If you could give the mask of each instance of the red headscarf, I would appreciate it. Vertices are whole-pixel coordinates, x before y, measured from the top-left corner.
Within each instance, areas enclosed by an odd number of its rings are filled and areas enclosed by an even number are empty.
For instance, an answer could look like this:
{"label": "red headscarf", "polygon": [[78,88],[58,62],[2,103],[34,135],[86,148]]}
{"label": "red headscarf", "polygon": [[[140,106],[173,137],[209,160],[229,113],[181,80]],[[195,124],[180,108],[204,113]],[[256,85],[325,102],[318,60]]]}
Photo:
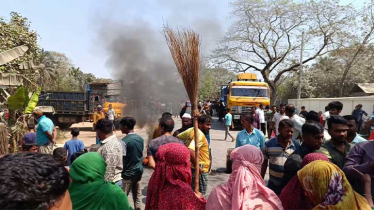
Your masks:
{"label": "red headscarf", "polygon": [[192,210],[205,209],[206,199],[200,199],[196,196],[191,187],[192,175],[191,177],[190,158],[190,152],[183,144],[175,143],[169,143],[159,147],[156,156],[157,162],[155,170],[149,182],[145,209],[160,209],[177,210],[181,209]]}
{"label": "red headscarf", "polygon": [[[282,202],[284,209],[295,210],[313,209],[315,205],[313,203],[309,198],[309,197],[304,194],[304,190],[301,185],[297,175],[295,175],[285,187],[282,191],[279,197]],[[320,160],[329,161],[329,160],[324,154],[318,153],[310,153],[304,157],[301,165],[303,167],[312,162],[316,160]]]}

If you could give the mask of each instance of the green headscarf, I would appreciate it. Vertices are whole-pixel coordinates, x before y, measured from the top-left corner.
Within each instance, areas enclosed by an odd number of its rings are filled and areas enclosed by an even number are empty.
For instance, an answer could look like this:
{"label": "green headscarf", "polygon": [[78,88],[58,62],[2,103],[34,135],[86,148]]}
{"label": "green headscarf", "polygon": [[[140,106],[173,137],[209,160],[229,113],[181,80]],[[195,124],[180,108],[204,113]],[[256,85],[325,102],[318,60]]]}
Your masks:
{"label": "green headscarf", "polygon": [[101,155],[95,152],[90,152],[81,156],[74,161],[70,168],[70,176],[73,181],[70,184],[69,191],[74,210],[87,209],[91,210],[94,209],[109,209],[107,210],[123,209],[127,210],[131,208],[129,204],[127,196],[119,186],[114,183],[105,181],[104,179],[104,175],[106,171],[106,164]]}

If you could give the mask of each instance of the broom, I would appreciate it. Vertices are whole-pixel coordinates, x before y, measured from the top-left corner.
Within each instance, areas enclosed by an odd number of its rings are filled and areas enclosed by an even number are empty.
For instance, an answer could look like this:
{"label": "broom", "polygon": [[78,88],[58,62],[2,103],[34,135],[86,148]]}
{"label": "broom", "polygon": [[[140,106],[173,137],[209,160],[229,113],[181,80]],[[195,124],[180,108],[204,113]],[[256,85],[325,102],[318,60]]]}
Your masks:
{"label": "broom", "polygon": [[199,192],[199,155],[198,124],[198,120],[199,112],[197,108],[197,101],[198,79],[200,61],[199,60],[199,35],[193,31],[185,29],[181,31],[178,30],[175,32],[171,29],[165,26],[164,31],[165,38],[174,61],[185,87],[187,93],[190,100],[193,116],[194,135],[195,147],[195,180],[193,180],[195,183],[195,192]]}

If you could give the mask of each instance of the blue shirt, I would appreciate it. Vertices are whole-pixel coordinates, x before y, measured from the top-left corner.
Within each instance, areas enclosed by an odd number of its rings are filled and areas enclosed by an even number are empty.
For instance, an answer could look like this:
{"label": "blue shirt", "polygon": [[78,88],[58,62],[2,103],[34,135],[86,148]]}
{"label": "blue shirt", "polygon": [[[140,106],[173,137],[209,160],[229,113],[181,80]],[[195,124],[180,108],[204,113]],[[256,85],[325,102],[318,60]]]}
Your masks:
{"label": "blue shirt", "polygon": [[358,143],[364,142],[368,141],[362,137],[358,134],[356,134],[356,135],[352,142],[350,143],[354,145]]}
{"label": "blue shirt", "polygon": [[232,115],[229,113],[228,112],[225,116],[225,125],[227,126],[231,126],[232,122]]}
{"label": "blue shirt", "polygon": [[208,134],[204,134],[207,140],[209,146],[210,144],[210,133],[206,133]]}
{"label": "blue shirt", "polygon": [[72,165],[70,160],[72,155],[77,152],[84,150],[85,147],[83,141],[76,139],[71,139],[65,143],[64,147],[68,152],[68,166]]}
{"label": "blue shirt", "polygon": [[265,141],[265,137],[263,133],[259,130],[255,128],[253,128],[253,131],[249,134],[246,129],[243,130],[237,134],[236,140],[236,144],[235,148],[245,145],[250,145],[258,147],[262,152],[264,145]]}
{"label": "blue shirt", "polygon": [[278,142],[277,137],[271,139],[265,143],[263,151],[264,157],[264,161],[269,161],[269,178],[268,187],[274,191],[277,195],[279,195],[282,189],[282,182],[284,171],[284,165],[288,157],[296,150],[300,147],[300,145],[297,141],[293,140],[291,142],[288,146],[287,148],[283,148]]}
{"label": "blue shirt", "polygon": [[49,131],[52,135],[54,125],[52,121],[50,119],[43,115],[38,119],[38,123],[36,131],[36,142],[38,146],[45,145],[48,141],[49,139],[45,133],[47,131]]}

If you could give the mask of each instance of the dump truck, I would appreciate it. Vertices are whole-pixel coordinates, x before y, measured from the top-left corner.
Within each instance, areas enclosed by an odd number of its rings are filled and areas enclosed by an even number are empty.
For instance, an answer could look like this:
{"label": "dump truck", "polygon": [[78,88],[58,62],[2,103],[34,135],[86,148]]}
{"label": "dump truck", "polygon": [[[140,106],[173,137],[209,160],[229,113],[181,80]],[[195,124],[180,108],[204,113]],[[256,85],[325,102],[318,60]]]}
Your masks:
{"label": "dump truck", "polygon": [[60,129],[68,129],[72,124],[82,122],[86,120],[92,119],[93,114],[96,110],[96,106],[100,105],[107,111],[110,103],[116,112],[116,120],[115,124],[118,128],[118,121],[124,117],[124,109],[126,105],[122,99],[121,94],[122,82],[101,82],[99,83],[84,84],[84,92],[60,91],[42,91],[40,95],[37,107],[43,110],[45,115],[51,119]]}
{"label": "dump truck", "polygon": [[264,82],[259,81],[256,74],[250,73],[242,73],[237,75],[237,81],[231,81],[227,84],[221,86],[221,100],[225,102],[226,108],[229,108],[233,117],[233,122],[235,127],[241,127],[240,117],[242,114],[251,112],[253,106],[257,107],[261,104],[265,106],[270,104],[270,90],[268,84]]}

